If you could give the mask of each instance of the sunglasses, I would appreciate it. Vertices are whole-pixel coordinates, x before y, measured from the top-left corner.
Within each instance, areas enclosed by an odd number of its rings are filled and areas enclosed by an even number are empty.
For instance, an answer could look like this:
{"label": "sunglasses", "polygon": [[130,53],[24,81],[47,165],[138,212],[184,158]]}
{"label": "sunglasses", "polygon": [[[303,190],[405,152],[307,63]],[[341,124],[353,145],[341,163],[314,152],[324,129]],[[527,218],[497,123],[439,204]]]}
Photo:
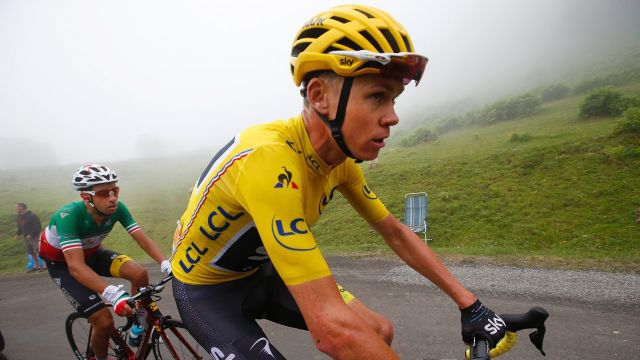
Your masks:
{"label": "sunglasses", "polygon": [[112,196],[118,197],[120,189],[118,186],[114,187],[97,191],[84,191],[84,192],[93,196],[95,196],[105,198]]}
{"label": "sunglasses", "polygon": [[402,79],[404,85],[408,85],[411,81],[415,81],[416,87],[421,79],[428,61],[427,57],[418,54],[405,52],[395,53],[376,53],[368,50],[350,51],[336,50],[330,52],[330,54],[341,55],[379,64],[380,73],[387,76],[394,77]]}

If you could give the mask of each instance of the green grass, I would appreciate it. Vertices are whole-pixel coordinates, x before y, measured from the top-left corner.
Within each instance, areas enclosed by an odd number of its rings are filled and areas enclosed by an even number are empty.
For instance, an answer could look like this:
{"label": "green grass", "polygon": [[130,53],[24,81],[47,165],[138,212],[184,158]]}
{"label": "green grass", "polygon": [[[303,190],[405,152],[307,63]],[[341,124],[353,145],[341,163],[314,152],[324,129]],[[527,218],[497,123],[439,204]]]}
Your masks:
{"label": "green grass", "polygon": [[[470,257],[492,257],[493,261],[534,264],[545,266],[640,271],[640,224],[635,221],[640,215],[640,158],[616,159],[611,153],[620,143],[620,139],[610,136],[618,119],[579,120],[577,110],[581,97],[572,97],[544,105],[543,110],[535,116],[484,127],[468,127],[443,135],[435,142],[409,148],[392,148],[382,155],[376,168],[365,170],[369,184],[397,217],[403,219],[404,193],[426,191],[429,195],[429,221],[434,242],[430,244],[441,254]],[[340,199],[327,211],[314,231],[322,245],[332,251],[358,250],[387,253],[379,236],[369,235],[364,221],[353,220],[352,211],[344,200]],[[529,134],[532,139],[522,142],[510,141],[512,133]]]}
{"label": "green grass", "polygon": [[[616,156],[616,149],[623,145],[640,147],[640,139],[612,137],[617,119],[607,118],[586,121],[578,118],[578,109],[583,95],[544,104],[540,113],[530,117],[482,127],[465,127],[441,136],[434,142],[408,148],[392,147],[385,149],[375,169],[363,166],[370,186],[398,219],[403,219],[404,195],[409,192],[426,191],[429,195],[429,221],[432,239],[431,246],[446,258],[550,267],[586,268],[640,272],[640,223],[635,222],[640,215],[640,158]],[[173,159],[138,160],[111,164],[121,176],[121,200],[125,202],[138,222],[168,253],[176,220],[186,205],[188,190],[207,163],[209,155],[189,160]],[[45,224],[52,213],[64,203],[79,199],[69,184],[75,165],[40,170],[37,179],[33,171],[0,171],[0,203],[4,205],[0,212],[0,273],[22,271],[27,261],[22,243],[14,239],[15,225],[13,206],[16,202],[26,202]],[[312,229],[325,253],[337,254],[384,255],[390,253],[383,242],[355,212],[339,194]],[[150,260],[121,228],[116,228],[104,244],[144,262]],[[640,83],[634,83],[619,89],[631,94],[640,94]],[[514,134],[527,135],[514,142]]]}

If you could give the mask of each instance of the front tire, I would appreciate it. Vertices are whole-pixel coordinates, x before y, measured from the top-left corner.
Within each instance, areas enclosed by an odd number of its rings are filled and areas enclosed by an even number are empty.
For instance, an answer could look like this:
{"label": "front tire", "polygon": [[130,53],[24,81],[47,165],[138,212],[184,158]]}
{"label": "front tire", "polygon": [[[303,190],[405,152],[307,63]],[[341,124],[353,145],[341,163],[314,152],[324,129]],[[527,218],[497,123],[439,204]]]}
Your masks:
{"label": "front tire", "polygon": [[[92,331],[92,327],[87,318],[83,317],[80,313],[72,313],[66,318],[65,327],[66,335],[72,351],[78,360],[85,360],[94,355],[91,347],[90,340]],[[119,346],[114,342],[113,338],[110,338],[108,348],[108,355],[113,358],[122,358],[122,352]]]}
{"label": "front tire", "polygon": [[91,350],[90,342],[91,326],[87,319],[83,317],[80,313],[72,313],[67,318],[65,324],[65,329],[67,338],[72,351],[78,360],[86,360],[90,354]]}

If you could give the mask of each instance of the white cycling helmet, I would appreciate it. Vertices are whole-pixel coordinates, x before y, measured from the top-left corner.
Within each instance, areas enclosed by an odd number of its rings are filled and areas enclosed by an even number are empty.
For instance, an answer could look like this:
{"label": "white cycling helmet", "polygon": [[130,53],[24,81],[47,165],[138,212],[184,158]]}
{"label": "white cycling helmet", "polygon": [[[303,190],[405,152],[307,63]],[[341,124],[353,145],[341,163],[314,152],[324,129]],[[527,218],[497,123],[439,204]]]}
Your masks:
{"label": "white cycling helmet", "polygon": [[77,169],[73,176],[73,185],[76,190],[80,191],[89,190],[94,185],[118,181],[118,177],[116,173],[108,167],[104,165],[92,164],[87,164]]}

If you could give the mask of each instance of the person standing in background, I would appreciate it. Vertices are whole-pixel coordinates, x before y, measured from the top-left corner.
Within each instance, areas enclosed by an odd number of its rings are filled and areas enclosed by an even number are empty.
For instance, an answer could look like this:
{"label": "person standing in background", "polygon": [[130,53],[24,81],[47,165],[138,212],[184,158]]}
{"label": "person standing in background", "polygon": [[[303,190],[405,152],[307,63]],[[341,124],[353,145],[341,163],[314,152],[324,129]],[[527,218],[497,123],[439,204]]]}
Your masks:
{"label": "person standing in background", "polygon": [[27,209],[27,205],[24,203],[17,203],[15,207],[17,215],[17,232],[15,236],[17,238],[22,237],[25,243],[28,255],[30,255],[33,260],[34,266],[28,271],[35,271],[44,269],[40,267],[39,250],[39,236],[42,229],[39,217]]}

